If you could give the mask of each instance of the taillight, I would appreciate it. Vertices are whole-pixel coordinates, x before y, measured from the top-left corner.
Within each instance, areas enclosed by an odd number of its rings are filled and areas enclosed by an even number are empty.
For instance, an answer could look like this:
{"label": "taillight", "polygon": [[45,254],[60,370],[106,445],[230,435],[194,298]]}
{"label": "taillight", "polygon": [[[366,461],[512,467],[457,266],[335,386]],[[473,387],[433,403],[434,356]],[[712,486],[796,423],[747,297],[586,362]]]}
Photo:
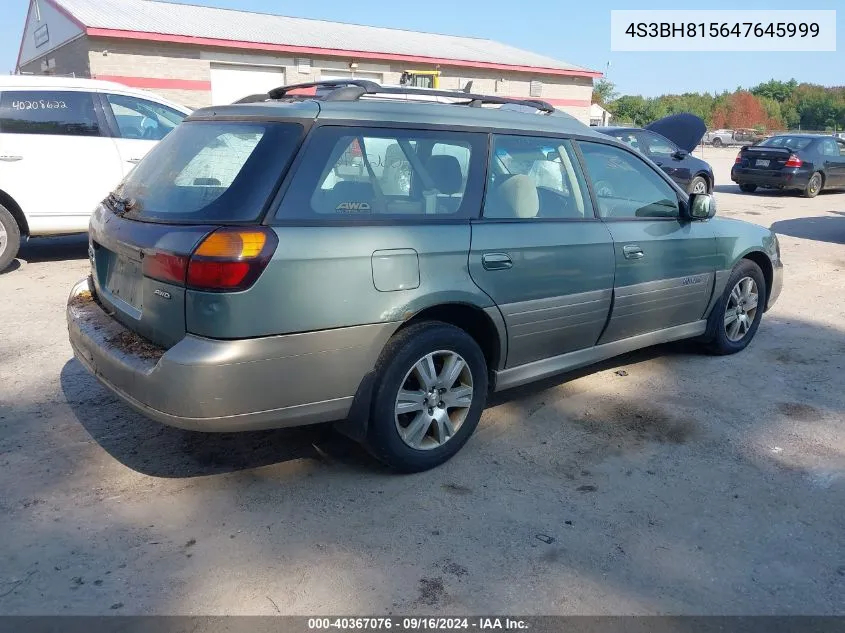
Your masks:
{"label": "taillight", "polygon": [[192,254],[187,266],[186,285],[192,289],[208,291],[230,291],[245,290],[253,284],[267,265],[278,243],[278,239],[273,231],[263,227],[239,228],[234,227],[219,229],[205,237]]}
{"label": "taillight", "polygon": [[787,167],[802,167],[803,162],[797,155],[791,154],[783,166]]}
{"label": "taillight", "polygon": [[735,159],[735,164],[740,164],[742,161],[741,153],[738,153]]}
{"label": "taillight", "polygon": [[184,256],[163,252],[153,252],[145,255],[143,260],[142,271],[144,276],[162,281],[179,285],[184,285],[186,276],[188,262],[188,258]]}

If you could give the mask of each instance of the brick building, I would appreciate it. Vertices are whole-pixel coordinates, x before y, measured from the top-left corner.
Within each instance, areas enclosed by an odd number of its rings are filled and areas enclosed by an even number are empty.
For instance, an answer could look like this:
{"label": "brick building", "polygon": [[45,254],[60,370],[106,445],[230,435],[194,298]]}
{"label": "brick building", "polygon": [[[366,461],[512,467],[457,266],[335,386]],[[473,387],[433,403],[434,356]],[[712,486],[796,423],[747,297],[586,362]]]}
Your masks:
{"label": "brick building", "polygon": [[361,78],[396,85],[404,71],[439,71],[441,89],[458,89],[473,81],[472,91],[516,97],[539,97],[588,123],[593,80],[600,73],[490,40],[424,33],[143,0],[31,0],[17,64],[20,73],[70,75],[105,79],[151,90],[191,107],[225,103],[284,84],[336,78]]}

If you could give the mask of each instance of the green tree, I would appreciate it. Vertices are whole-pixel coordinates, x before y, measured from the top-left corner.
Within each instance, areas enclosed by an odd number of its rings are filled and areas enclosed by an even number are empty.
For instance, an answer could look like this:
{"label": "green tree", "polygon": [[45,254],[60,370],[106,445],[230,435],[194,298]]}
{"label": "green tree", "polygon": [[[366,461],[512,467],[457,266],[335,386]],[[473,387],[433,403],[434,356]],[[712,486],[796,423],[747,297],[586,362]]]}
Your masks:
{"label": "green tree", "polygon": [[615,90],[615,84],[606,79],[599,79],[594,83],[592,97],[592,103],[597,103],[604,106],[615,99],[618,94]]}
{"label": "green tree", "polygon": [[796,80],[792,79],[787,82],[780,81],[773,79],[764,83],[762,83],[750,89],[755,96],[769,98],[781,103],[785,102],[791,97],[798,85]]}

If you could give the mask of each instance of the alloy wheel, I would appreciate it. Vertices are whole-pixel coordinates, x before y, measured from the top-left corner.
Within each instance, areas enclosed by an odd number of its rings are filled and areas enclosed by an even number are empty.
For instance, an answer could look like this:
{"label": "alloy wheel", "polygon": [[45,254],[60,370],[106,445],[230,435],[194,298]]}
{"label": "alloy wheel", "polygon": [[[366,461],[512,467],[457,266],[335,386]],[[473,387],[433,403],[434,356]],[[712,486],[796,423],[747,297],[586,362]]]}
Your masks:
{"label": "alloy wheel", "polygon": [[730,341],[737,342],[743,339],[750,330],[755,319],[758,308],[759,294],[757,285],[753,278],[746,276],[739,280],[730,293],[725,310],[724,321],[725,334]]}
{"label": "alloy wheel", "polygon": [[5,226],[0,222],[0,256],[2,256],[6,249],[8,244],[8,235]]}
{"label": "alloy wheel", "polygon": [[703,180],[699,180],[694,184],[692,192],[694,194],[707,194],[707,185]]}
{"label": "alloy wheel", "polygon": [[416,362],[405,376],[395,402],[395,422],[397,431],[406,445],[418,450],[430,450],[440,447],[456,435],[465,421],[473,401],[473,376],[467,362],[453,351],[443,350],[427,354]]}

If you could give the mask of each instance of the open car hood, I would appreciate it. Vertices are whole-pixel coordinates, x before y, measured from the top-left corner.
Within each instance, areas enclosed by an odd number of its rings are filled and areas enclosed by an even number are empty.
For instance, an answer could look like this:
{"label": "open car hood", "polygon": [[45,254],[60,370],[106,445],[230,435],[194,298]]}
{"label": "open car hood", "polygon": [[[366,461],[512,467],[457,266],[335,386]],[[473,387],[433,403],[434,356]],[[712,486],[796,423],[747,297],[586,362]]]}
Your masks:
{"label": "open car hood", "polygon": [[706,132],[706,123],[699,117],[689,113],[678,113],[658,120],[648,125],[645,129],[658,133],[665,137],[687,152],[692,152],[704,136]]}

